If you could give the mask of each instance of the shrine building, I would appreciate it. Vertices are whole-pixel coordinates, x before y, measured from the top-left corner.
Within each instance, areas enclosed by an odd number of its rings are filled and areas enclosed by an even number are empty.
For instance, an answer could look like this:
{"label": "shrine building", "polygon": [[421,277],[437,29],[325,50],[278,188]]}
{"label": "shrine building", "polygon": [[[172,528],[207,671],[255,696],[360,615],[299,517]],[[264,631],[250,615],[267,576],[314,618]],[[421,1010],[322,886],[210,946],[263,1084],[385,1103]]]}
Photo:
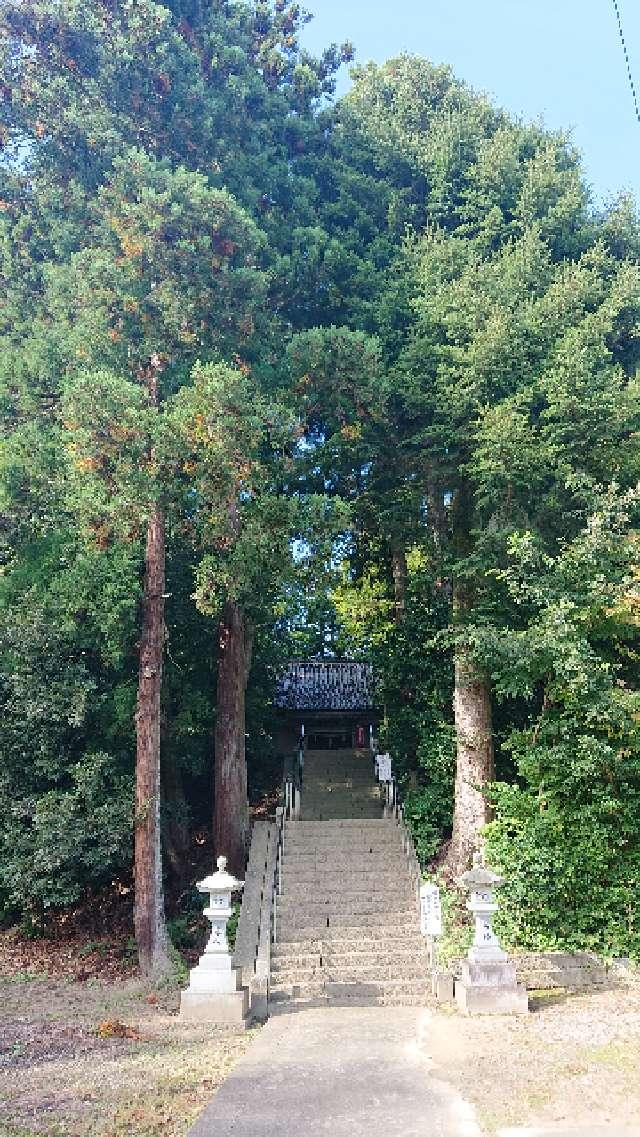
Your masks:
{"label": "shrine building", "polygon": [[371,665],[363,662],[318,659],[307,661],[295,661],[288,664],[279,678],[275,700],[279,721],[277,740],[279,751],[284,754],[294,751],[304,737],[306,750],[335,750],[368,748],[382,715],[376,705],[374,677]]}

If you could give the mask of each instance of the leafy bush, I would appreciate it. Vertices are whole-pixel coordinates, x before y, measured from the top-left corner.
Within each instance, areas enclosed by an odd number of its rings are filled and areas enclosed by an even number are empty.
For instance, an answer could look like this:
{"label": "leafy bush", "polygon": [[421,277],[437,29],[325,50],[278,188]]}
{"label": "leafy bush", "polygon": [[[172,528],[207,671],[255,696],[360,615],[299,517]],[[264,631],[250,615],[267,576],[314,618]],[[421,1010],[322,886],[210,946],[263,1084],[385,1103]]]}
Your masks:
{"label": "leafy bush", "polygon": [[0,910],[5,918],[21,918],[37,930],[47,909],[65,906],[79,900],[87,889],[98,889],[110,883],[116,874],[131,869],[133,782],[125,757],[89,747],[104,705],[103,691],[88,666],[86,655],[71,633],[45,613],[28,594],[19,609],[5,608],[0,623],[0,746],[3,761],[0,770]]}
{"label": "leafy bush", "polygon": [[405,818],[413,838],[420,864],[424,865],[430,861],[441,846],[443,840],[451,831],[453,808],[453,792],[455,769],[455,736],[453,728],[445,723],[432,728],[421,740],[418,747],[418,759],[420,764],[419,787],[405,790],[404,801]]}
{"label": "leafy bush", "polygon": [[637,839],[637,827],[640,814],[640,751],[638,747],[617,749],[607,740],[580,731],[576,724],[563,723],[564,738],[547,747],[520,736],[517,767],[525,777],[524,785],[498,785],[495,790],[496,819],[487,829],[487,851],[492,863],[503,872],[502,905],[497,925],[508,943],[531,949],[569,949],[596,950],[612,956],[627,955],[640,959],[640,912],[637,895],[640,885],[640,850]]}
{"label": "leafy bush", "polygon": [[99,888],[110,883],[115,872],[128,870],[131,856],[133,784],[130,777],[118,773],[110,756],[103,753],[88,754],[68,771],[69,788],[51,790],[35,798],[3,802],[4,818],[0,839],[0,893],[4,894],[6,906],[24,912],[34,908],[40,911],[65,906],[81,898],[88,887]]}
{"label": "leafy bush", "polygon": [[[640,959],[640,847],[637,836],[640,813],[640,696],[633,683],[638,640],[637,537],[632,529],[638,493],[622,495],[613,488],[603,496],[584,531],[552,557],[539,555],[529,537],[513,542],[514,569],[504,576],[529,610],[527,626],[498,643],[493,661],[495,686],[499,693],[528,695],[533,705],[529,727],[513,731],[508,741],[517,772],[517,784],[498,783],[494,789],[496,818],[487,829],[487,851],[491,861],[506,877],[498,926],[510,944],[528,948],[593,949],[612,956],[627,955]],[[536,691],[543,693],[537,708]]]}

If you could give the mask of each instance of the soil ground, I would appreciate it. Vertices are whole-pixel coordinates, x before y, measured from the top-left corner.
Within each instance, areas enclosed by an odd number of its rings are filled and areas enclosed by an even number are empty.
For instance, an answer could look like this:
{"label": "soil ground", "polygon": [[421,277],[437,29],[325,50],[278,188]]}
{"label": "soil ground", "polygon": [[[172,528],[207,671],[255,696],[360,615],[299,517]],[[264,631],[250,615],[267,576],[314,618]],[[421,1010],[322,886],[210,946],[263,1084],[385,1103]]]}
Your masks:
{"label": "soil ground", "polygon": [[510,1127],[564,1125],[578,1136],[590,1126],[609,1125],[612,1133],[621,1133],[625,1126],[640,1125],[640,979],[629,976],[614,988],[567,996],[532,997],[529,1017],[466,1018],[440,1009],[433,1014],[424,1044],[433,1063],[433,1073],[455,1087],[464,1098],[475,1106],[477,1118],[490,1137]]}
{"label": "soil ground", "polygon": [[183,1022],[177,1018],[178,989],[145,986],[131,975],[132,965],[109,940],[92,942],[89,951],[77,944],[18,943],[13,937],[0,936],[0,1136],[10,1137],[183,1137],[246,1048],[253,1035]]}
{"label": "soil ground", "polygon": [[[183,1137],[245,1050],[252,1036],[183,1022],[176,1017],[179,989],[147,987],[135,978],[133,962],[124,945],[107,939],[22,942],[14,936],[0,933],[0,1136],[14,1137]],[[581,995],[534,1000],[532,1014],[525,1018],[465,1019],[440,1007],[428,1014],[420,1043],[434,1077],[451,1085],[470,1103],[489,1137],[513,1126],[571,1123],[577,1135],[589,1125],[608,1124],[620,1127],[640,1123],[640,979],[629,977],[614,988]]]}

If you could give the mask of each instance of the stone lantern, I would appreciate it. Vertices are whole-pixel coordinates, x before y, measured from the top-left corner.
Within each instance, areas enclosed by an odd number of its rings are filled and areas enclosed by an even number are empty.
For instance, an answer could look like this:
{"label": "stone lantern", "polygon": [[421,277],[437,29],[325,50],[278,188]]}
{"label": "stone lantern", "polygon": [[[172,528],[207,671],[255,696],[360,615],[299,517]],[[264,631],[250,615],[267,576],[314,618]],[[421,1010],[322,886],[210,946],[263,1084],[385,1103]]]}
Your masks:
{"label": "stone lantern", "polygon": [[495,890],[503,883],[503,879],[486,867],[481,853],[475,853],[473,868],[459,878],[459,884],[470,893],[467,908],[473,915],[475,922],[475,935],[473,944],[468,955],[469,960],[473,962],[505,960],[507,957],[492,927],[493,917],[499,908],[495,898]]}
{"label": "stone lantern", "polygon": [[211,923],[212,929],[206,948],[196,967],[191,970],[189,988],[182,993],[180,1013],[183,1017],[213,1022],[244,1024],[248,1013],[249,994],[247,989],[241,986],[241,972],[233,966],[226,930],[228,922],[233,913],[232,894],[241,890],[245,886],[226,871],[227,859],[221,855],[217,862],[217,871],[196,885],[201,893],[208,894],[208,904],[203,913]]}
{"label": "stone lantern", "polygon": [[466,1014],[519,1014],[528,1012],[528,1000],[525,988],[517,984],[515,964],[508,959],[493,928],[493,918],[498,908],[494,892],[504,881],[484,865],[483,855],[479,852],[474,855],[474,867],[459,878],[458,884],[470,894],[467,907],[474,917],[475,925],[474,941],[462,966],[462,977],[455,987],[456,1003]]}

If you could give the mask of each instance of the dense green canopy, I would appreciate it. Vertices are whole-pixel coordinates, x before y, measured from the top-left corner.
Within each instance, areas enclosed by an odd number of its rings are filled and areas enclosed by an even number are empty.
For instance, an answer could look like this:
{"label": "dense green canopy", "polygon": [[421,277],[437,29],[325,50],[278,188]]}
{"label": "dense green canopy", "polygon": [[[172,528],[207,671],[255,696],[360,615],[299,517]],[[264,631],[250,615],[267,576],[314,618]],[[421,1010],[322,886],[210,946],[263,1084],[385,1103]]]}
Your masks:
{"label": "dense green canopy", "polygon": [[[212,828],[213,733],[223,747],[224,640],[231,626],[242,628],[250,800],[269,801],[279,778],[271,698],[278,664],[301,654],[334,653],[373,660],[384,706],[383,736],[401,776],[418,852],[426,867],[436,854],[451,873],[465,862],[484,825],[491,856],[507,877],[504,929],[521,946],[567,945],[640,955],[638,875],[640,576],[640,225],[634,203],[624,197],[598,212],[589,199],[578,155],[564,136],[513,119],[442,68],[410,56],[354,69],[351,92],[334,102],[335,71],[353,55],[349,44],[314,59],[299,46],[305,15],[286,0],[218,0],[125,4],[10,0],[1,10],[0,232],[3,300],[0,319],[0,914],[42,926],[48,913],[131,878],[138,669],[147,524],[156,511],[166,530],[161,738],[163,864],[171,909],[192,882],[194,845]],[[227,729],[230,793],[242,813],[245,723],[242,716]]]}

